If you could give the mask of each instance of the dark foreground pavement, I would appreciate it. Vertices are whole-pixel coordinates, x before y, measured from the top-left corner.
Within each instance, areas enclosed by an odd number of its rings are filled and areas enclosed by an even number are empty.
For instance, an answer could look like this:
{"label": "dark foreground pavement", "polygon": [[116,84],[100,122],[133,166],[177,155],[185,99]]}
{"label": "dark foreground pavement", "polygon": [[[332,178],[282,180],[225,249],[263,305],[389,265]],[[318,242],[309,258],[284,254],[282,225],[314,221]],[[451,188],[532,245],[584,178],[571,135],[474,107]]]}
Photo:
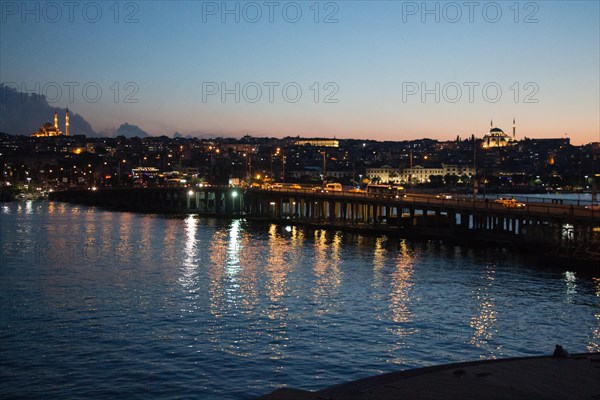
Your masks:
{"label": "dark foreground pavement", "polygon": [[515,358],[443,365],[384,374],[334,386],[314,392],[291,389],[279,389],[260,399],[267,400],[355,400],[359,399],[372,400],[406,400],[421,399],[425,400],[504,399],[543,400],[558,399],[600,399],[600,353],[573,355],[567,358],[557,358],[552,356]]}

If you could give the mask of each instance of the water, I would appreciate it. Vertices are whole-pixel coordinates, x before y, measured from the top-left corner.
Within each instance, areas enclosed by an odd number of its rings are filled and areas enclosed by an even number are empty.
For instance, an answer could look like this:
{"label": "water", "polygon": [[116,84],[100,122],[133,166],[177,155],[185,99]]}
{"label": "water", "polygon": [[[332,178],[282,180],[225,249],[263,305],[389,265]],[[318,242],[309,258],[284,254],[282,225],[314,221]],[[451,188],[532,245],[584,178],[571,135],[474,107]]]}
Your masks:
{"label": "water", "polygon": [[475,249],[330,232],[189,217],[176,218],[115,212],[44,201],[0,204],[0,397],[148,398],[245,399],[267,393],[283,385],[314,390],[383,372],[461,361],[514,356],[550,354],[557,342],[573,353],[600,350],[600,273],[583,274],[572,271],[569,265],[560,270],[541,269],[504,249]]}

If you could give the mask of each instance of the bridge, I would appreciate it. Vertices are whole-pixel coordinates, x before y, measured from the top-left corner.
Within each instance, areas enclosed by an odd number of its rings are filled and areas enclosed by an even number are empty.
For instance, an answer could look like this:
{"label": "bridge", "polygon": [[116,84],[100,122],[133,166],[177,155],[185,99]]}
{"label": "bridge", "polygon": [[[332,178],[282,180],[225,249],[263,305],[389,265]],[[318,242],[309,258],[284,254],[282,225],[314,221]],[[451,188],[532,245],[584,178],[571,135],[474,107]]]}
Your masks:
{"label": "bridge", "polygon": [[395,195],[285,188],[262,189],[207,186],[192,188],[123,188],[92,190],[73,190],[51,193],[49,199],[140,212],[196,213],[206,215],[241,217],[251,220],[358,232],[383,234],[411,238],[439,239],[467,243],[494,243],[519,248],[534,249],[582,260],[600,260],[600,210],[574,205],[528,202],[520,206],[497,203],[492,200],[474,199],[466,196],[449,198],[417,194]]}

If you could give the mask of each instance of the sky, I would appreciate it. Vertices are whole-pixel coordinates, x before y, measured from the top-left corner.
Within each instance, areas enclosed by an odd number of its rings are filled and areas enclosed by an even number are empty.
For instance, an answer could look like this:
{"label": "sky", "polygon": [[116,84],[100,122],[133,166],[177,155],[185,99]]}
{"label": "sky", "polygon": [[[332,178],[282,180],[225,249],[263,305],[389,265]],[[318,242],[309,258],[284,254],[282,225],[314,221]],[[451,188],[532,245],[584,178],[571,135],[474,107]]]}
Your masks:
{"label": "sky", "polygon": [[0,1],[0,82],[27,92],[47,95],[49,103],[83,115],[97,131],[113,129],[127,121],[154,135],[181,133],[185,135],[334,137],[385,140],[435,139],[446,140],[474,135],[480,137],[489,130],[491,122],[509,133],[516,118],[517,138],[570,138],[575,145],[600,140],[600,1],[498,1],[494,2],[378,1],[145,1],[73,2]]}

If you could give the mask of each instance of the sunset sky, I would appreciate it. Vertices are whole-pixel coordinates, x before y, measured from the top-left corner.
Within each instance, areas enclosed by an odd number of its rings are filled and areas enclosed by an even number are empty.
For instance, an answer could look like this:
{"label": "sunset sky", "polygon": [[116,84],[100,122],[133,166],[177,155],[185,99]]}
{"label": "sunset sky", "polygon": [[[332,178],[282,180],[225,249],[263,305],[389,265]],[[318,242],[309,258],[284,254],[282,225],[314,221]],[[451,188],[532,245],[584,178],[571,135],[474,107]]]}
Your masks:
{"label": "sunset sky", "polygon": [[600,140],[600,10],[598,1],[462,2],[344,1],[330,2],[203,2],[199,1],[75,2],[1,2],[0,81],[28,92],[46,94],[52,106],[67,107],[84,116],[96,131],[108,130],[128,121],[155,135],[166,134],[244,136],[307,136],[403,140],[427,137],[442,140],[475,135],[480,137],[489,129],[490,120],[509,133],[514,116],[517,121],[517,138],[569,137],[575,145]]}

